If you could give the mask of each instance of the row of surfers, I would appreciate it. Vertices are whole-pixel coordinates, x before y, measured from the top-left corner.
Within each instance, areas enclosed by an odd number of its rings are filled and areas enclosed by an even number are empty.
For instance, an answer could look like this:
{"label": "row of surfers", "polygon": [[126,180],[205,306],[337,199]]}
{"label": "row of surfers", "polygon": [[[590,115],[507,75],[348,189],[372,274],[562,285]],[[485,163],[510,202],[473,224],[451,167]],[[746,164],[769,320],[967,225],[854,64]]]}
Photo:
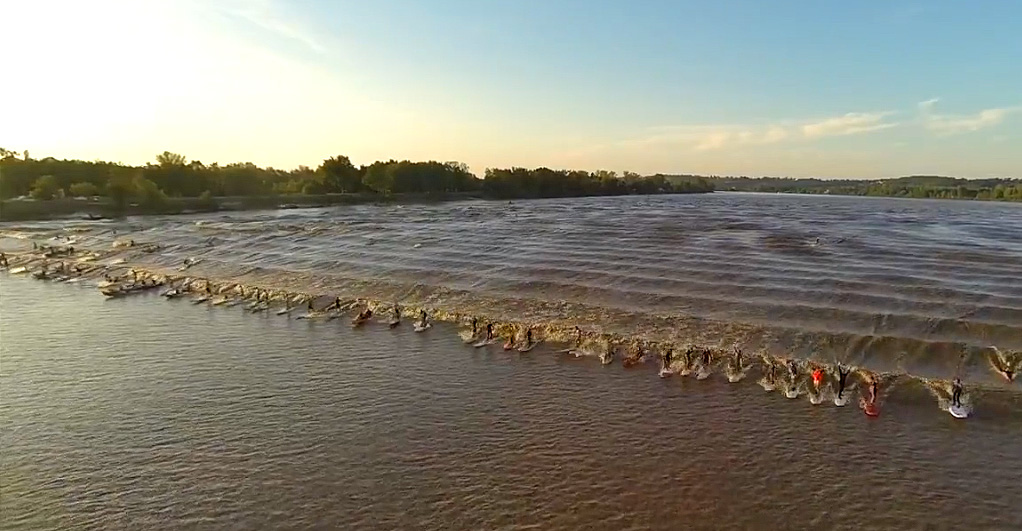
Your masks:
{"label": "row of surfers", "polygon": [[[877,375],[838,364],[836,371],[836,398],[843,399],[848,386],[848,376],[855,372],[864,378],[868,391],[867,405],[875,404],[879,395],[881,380]],[[477,346],[489,345],[497,341],[493,322],[481,327],[478,318],[472,318],[471,331],[464,340]],[[706,369],[710,367],[712,350],[689,347],[685,352],[680,373],[698,366]],[[352,308],[352,303],[337,297],[331,304],[316,310],[312,299],[308,300],[306,317],[344,311]],[[508,334],[504,346],[505,350],[517,349],[525,352],[538,344],[531,328],[526,328],[523,343],[519,346],[515,332]],[[788,384],[793,392],[802,373],[798,361],[791,359],[779,366],[786,368]],[[673,374],[677,360],[672,348],[666,348],[660,356],[662,376]],[[778,374],[779,365],[767,360],[764,372],[764,381],[775,388],[783,386]],[[742,349],[735,346],[729,363],[732,373],[740,373],[747,369]],[[808,373],[817,392],[827,380],[827,373],[821,366],[811,365]],[[956,377],[951,384],[951,404],[960,407],[965,385]],[[366,305],[352,320],[353,326],[359,326],[374,318],[374,310]],[[621,361],[624,366],[629,367],[642,361],[647,353],[641,348],[637,348]],[[580,327],[575,327],[574,349],[566,349],[580,355],[580,350],[585,340],[585,334]],[[413,324],[416,331],[423,331],[431,327],[426,310],[421,310],[418,321]],[[402,313],[400,305],[393,305],[389,327],[394,328],[400,324]],[[256,302],[268,305],[270,297],[268,292],[255,288],[254,293]],[[606,352],[599,356],[604,364],[612,363],[616,350],[611,344]],[[1009,380],[1014,380],[1015,373],[1010,367],[1001,369],[1002,374]],[[205,287],[206,296],[196,300],[203,301],[214,295],[208,283]],[[286,308],[277,313],[288,313],[293,309],[288,301]]]}

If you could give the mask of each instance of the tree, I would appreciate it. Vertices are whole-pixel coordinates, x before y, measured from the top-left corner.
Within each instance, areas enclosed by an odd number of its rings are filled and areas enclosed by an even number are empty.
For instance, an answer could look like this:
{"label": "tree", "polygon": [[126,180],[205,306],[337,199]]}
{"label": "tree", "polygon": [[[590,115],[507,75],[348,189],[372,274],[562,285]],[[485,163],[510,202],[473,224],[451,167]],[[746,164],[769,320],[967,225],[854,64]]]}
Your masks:
{"label": "tree", "polygon": [[71,185],[68,189],[69,194],[74,197],[91,197],[99,194],[99,190],[97,186],[89,182],[79,182]]}
{"label": "tree", "polygon": [[164,167],[179,166],[184,166],[187,162],[184,155],[174,153],[167,151],[165,151],[161,154],[156,155],[156,160],[159,165]]}
{"label": "tree", "polygon": [[348,157],[340,155],[324,160],[317,170],[317,174],[323,186],[325,193],[338,192],[342,193],[357,192],[362,189],[362,177],[357,168],[355,168]]}
{"label": "tree", "polygon": [[136,176],[134,183],[135,193],[140,205],[149,210],[158,210],[164,207],[166,203],[166,194],[152,181],[144,178],[140,176]]}
{"label": "tree", "polygon": [[365,169],[365,175],[363,178],[363,184],[372,190],[379,193],[388,194],[393,190],[394,182],[394,176],[390,164],[382,163],[375,163]]}
{"label": "tree", "polygon": [[56,179],[53,175],[44,175],[36,180],[33,185],[32,189],[30,193],[33,198],[39,200],[49,200],[54,198],[59,192],[59,186]]}

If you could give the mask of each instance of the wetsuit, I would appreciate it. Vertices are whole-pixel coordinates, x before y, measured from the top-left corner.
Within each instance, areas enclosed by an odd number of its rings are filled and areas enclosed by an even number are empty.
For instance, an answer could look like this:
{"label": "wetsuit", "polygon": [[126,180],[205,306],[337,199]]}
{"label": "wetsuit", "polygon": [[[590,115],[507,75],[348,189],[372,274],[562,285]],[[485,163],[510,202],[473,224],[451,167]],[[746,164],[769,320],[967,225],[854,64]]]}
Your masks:
{"label": "wetsuit", "polygon": [[743,354],[741,349],[735,349],[735,370],[741,370],[742,366],[743,358],[742,360]]}
{"label": "wetsuit", "polygon": [[704,350],[702,356],[703,367],[707,367],[709,366],[710,358],[710,354],[708,350]]}
{"label": "wetsuit", "polygon": [[671,364],[672,364],[673,352],[671,349],[668,349],[665,354],[664,357],[664,367],[665,369],[669,369]]}
{"label": "wetsuit", "polygon": [[960,399],[963,389],[961,382],[956,378],[952,385],[952,405],[960,407],[961,405]]}
{"label": "wetsuit", "polygon": [[531,346],[532,342],[533,342],[531,329],[527,331],[526,338],[526,347]]}
{"label": "wetsuit", "polygon": [[[477,318],[473,318],[471,322],[472,326],[472,333],[474,337],[477,334],[478,328],[478,322]],[[397,309],[395,309],[396,313],[397,316]]]}
{"label": "wetsuit", "polygon": [[839,383],[838,398],[842,398],[843,392],[845,388],[846,384],[847,377],[850,371],[845,371],[839,367]]}
{"label": "wetsuit", "polygon": [[493,339],[493,327],[492,323],[488,323],[486,327],[486,340],[488,341],[492,341]]}

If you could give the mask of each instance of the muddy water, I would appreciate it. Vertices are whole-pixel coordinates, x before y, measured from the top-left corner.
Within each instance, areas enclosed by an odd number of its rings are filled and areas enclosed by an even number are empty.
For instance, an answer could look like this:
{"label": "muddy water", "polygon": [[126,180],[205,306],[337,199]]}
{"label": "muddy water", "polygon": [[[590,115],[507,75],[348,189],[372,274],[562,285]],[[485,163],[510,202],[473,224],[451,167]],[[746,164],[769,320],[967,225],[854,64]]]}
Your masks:
{"label": "muddy water", "polygon": [[814,406],[766,392],[750,381],[729,384],[725,379],[657,378],[653,363],[632,369],[554,352],[543,344],[528,355],[465,346],[449,326],[438,325],[423,335],[374,323],[356,331],[340,321],[304,321],[162,299],[154,294],[106,301],[92,288],[4,276],[0,281],[0,368],[2,443],[0,474],[0,526],[4,529],[191,529],[312,528],[409,529],[634,529],[933,528],[1017,529],[1022,523],[1018,502],[1022,424],[1015,418],[977,416],[959,422],[928,404],[907,402],[872,420],[853,407]]}
{"label": "muddy water", "polygon": [[[104,251],[95,264],[174,272],[185,257],[203,260],[179,275],[320,295],[358,297],[529,327],[547,341],[527,355],[466,346],[446,323],[422,335],[376,322],[354,331],[342,321],[306,321],[143,295],[106,301],[94,288],[95,276],[75,286],[0,273],[0,449],[0,528],[223,528],[227,527],[470,528],[836,528],[1021,527],[1017,481],[1022,475],[1022,386],[1002,379],[995,369],[1019,363],[1022,323],[1022,210],[1016,205],[876,199],[715,194],[710,197],[599,198],[557,202],[485,203],[258,212],[106,222],[52,222],[0,226],[5,250],[30,250],[31,241]],[[884,377],[880,418],[866,418],[854,404],[863,388],[854,374],[850,405],[842,408],[762,392],[756,365],[736,384],[724,378],[726,360],[716,360],[707,378],[656,378],[656,351],[688,344],[727,348],[736,343],[748,353],[855,367]],[[578,324],[594,336],[650,339],[654,353],[635,369],[556,352],[562,331]],[[963,376],[973,417],[961,422],[946,415],[947,378]],[[138,245],[112,250],[115,241]]]}

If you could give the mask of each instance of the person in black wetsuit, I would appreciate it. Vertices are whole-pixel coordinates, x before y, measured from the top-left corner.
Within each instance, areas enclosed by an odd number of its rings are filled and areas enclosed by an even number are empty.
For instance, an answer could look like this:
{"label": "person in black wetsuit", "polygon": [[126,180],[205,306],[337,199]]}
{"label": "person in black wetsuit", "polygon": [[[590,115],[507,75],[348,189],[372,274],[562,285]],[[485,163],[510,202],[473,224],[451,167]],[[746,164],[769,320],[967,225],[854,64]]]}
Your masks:
{"label": "person in black wetsuit", "polygon": [[663,368],[669,370],[672,363],[673,357],[673,349],[668,348],[663,357]]}
{"label": "person in black wetsuit", "polygon": [[486,326],[486,341],[492,341],[494,340],[493,333],[493,324],[489,322]]}
{"label": "person in black wetsuit", "polygon": [[839,399],[843,397],[843,392],[846,386],[847,377],[851,371],[847,371],[840,365],[838,365],[839,379],[839,387],[837,396]]}
{"label": "person in black wetsuit", "polygon": [[963,386],[959,378],[955,378],[952,383],[952,405],[954,406],[961,407],[961,396],[963,392]]}
{"label": "person in black wetsuit", "polygon": [[478,319],[474,316],[471,322],[472,328],[472,336],[474,339],[477,335],[478,331]]}
{"label": "person in black wetsuit", "polygon": [[798,373],[798,367],[797,363],[794,359],[790,359],[788,363],[788,367],[789,373],[793,381],[797,377]]}
{"label": "person in black wetsuit", "polygon": [[737,372],[742,369],[743,361],[743,351],[735,345],[734,350],[734,356],[733,360],[734,364],[734,368]]}
{"label": "person in black wetsuit", "polygon": [[527,330],[525,347],[527,348],[532,345],[533,341],[533,337],[531,329]]}

